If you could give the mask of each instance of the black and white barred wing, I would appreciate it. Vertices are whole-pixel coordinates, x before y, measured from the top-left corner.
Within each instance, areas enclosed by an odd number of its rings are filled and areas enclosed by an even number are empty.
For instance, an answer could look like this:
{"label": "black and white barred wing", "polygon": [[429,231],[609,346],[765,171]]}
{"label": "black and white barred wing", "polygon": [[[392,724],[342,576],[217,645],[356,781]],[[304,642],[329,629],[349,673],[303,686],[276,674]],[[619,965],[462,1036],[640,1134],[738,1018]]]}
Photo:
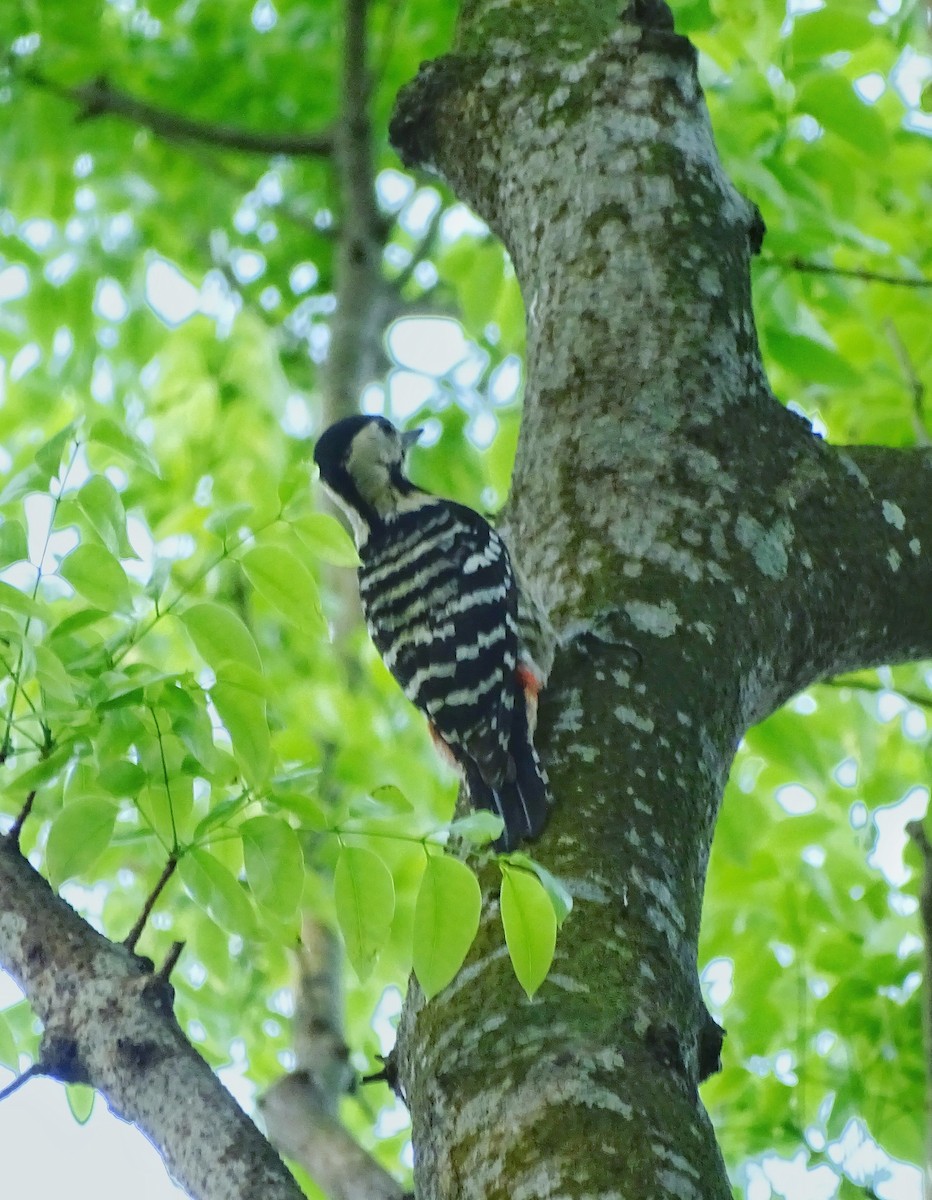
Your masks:
{"label": "black and white barred wing", "polygon": [[359,573],[360,593],[370,633],[383,659],[407,695],[427,716],[459,761],[471,761],[488,783],[496,787],[508,771],[509,743],[516,692],[517,629],[516,624],[517,593],[509,557],[500,537],[476,512],[451,502],[432,500],[390,522],[365,548]]}

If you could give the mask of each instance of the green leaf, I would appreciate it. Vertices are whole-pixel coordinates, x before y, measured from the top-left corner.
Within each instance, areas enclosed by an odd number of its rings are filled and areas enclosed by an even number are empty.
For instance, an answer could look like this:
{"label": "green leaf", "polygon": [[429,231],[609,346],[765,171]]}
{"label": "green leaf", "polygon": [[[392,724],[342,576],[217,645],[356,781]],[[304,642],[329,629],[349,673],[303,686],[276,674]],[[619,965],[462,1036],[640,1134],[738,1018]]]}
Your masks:
{"label": "green leaf", "polygon": [[303,543],[321,560],[337,566],[358,567],[361,563],[352,538],[335,518],[326,513],[314,513],[297,518],[292,523],[293,528]]}
{"label": "green leaf", "polygon": [[354,817],[363,817],[371,819],[388,819],[413,812],[413,805],[395,785],[383,785],[372,790],[370,794],[355,801],[349,807],[349,816]]}
{"label": "green leaf", "polygon": [[75,694],[71,679],[57,655],[45,645],[36,645],[34,649],[36,665],[36,679],[47,694],[68,704],[75,704]]}
{"label": "green leaf", "polygon": [[0,608],[12,612],[16,612],[29,617],[43,618],[48,611],[45,605],[22,592],[4,581],[0,581]]}
{"label": "green leaf", "polygon": [[62,638],[67,638],[93,624],[107,617],[108,613],[98,608],[80,609],[70,614],[51,629],[49,635],[51,639]]}
{"label": "green leaf", "polygon": [[240,829],[243,841],[245,870],[248,883],[258,902],[283,920],[293,916],[300,902],[303,890],[305,865],[300,842],[294,830],[283,819],[271,816],[258,816],[243,823]]}
{"label": "green leaf", "polygon": [[63,559],[59,568],[59,574],[83,596],[93,604],[108,610],[131,608],[131,598],[128,580],[119,561],[104,547],[90,544],[80,545]]}
{"label": "green leaf", "polygon": [[49,478],[56,476],[59,470],[64,449],[69,440],[73,437],[77,422],[72,422],[53,436],[41,446],[34,456],[36,462]]}
{"label": "green leaf", "polygon": [[179,875],[184,886],[192,898],[219,925],[228,932],[247,938],[254,938],[258,932],[256,917],[246,892],[230,871],[210,851],[192,847],[179,862]]}
{"label": "green leaf", "polygon": [[395,906],[394,886],[391,875],[382,860],[369,850],[346,846],[341,851],[334,874],[334,898],[338,923],[345,942],[348,957],[361,982],[368,977],[389,934]]}
{"label": "green leaf", "polygon": [[484,845],[498,838],[504,830],[504,822],[501,817],[486,810],[477,810],[451,822],[449,826],[450,835],[462,838],[472,844],[478,846]]}
{"label": "green leaf", "polygon": [[865,5],[860,13],[839,11],[836,4],[829,7],[795,16],[790,42],[793,57],[796,62],[810,61],[838,51],[850,51],[863,45],[875,35],[875,27],[868,20],[869,7]]}
{"label": "green leaf", "polygon": [[33,465],[7,479],[0,493],[0,506],[5,506],[12,502],[20,499],[32,492],[43,491],[47,488],[50,478],[50,473],[43,473],[37,466]]}
{"label": "green leaf", "polygon": [[129,541],[126,530],[126,514],[121,496],[111,482],[104,475],[93,475],[81,488],[76,498],[78,504],[106,548],[117,558],[138,558]]}
{"label": "green leaf", "polygon": [[533,872],[538,878],[551,901],[558,926],[562,926],[563,922],[573,909],[573,899],[571,894],[563,883],[548,870],[525,853],[519,851],[508,854],[506,860],[512,865]]}
{"label": "green leaf", "polygon": [[393,814],[404,815],[414,811],[411,801],[395,785],[381,785],[371,792],[371,798],[384,808]]}
{"label": "green leaf", "polygon": [[276,546],[257,546],[248,550],[241,558],[242,565],[255,589],[299,630],[315,638],[327,636],[328,628],[322,610],[316,584],[310,573],[290,550]]}
{"label": "green leaf", "polygon": [[211,809],[195,827],[191,840],[196,843],[204,837],[210,830],[226,823],[227,819],[235,817],[242,811],[245,802],[243,798],[238,796],[232,796],[225,799]]}
{"label": "green leaf", "polygon": [[297,495],[306,496],[310,489],[310,482],[309,465],[306,461],[293,464],[285,470],[278,484],[277,491],[278,500],[282,508],[286,508]]}
{"label": "green leaf", "polygon": [[247,503],[239,503],[213,511],[205,520],[204,527],[224,541],[241,527],[245,518],[251,515],[254,510],[252,505]]}
{"label": "green leaf", "polygon": [[428,1000],[440,992],[457,974],[476,935],[481,913],[481,890],[475,875],[463,862],[445,855],[432,855],[429,859],[421,883],[415,907],[413,933],[413,969]]}
{"label": "green leaf", "polygon": [[65,1088],[67,1101],[73,1117],[80,1126],[86,1124],[92,1114],[96,1095],[96,1091],[93,1087],[83,1084],[66,1084]]}
{"label": "green leaf", "polygon": [[267,777],[271,764],[271,739],[266,712],[265,700],[253,691],[243,686],[239,678],[229,675],[228,667],[218,678],[211,691],[211,698],[231,738],[233,754],[251,782],[255,784],[261,783]]}
{"label": "green leaf", "polygon": [[843,139],[867,156],[878,157],[887,154],[889,143],[883,119],[875,108],[861,101],[845,77],[834,71],[826,70],[814,72],[809,75],[797,93],[796,105],[799,110],[811,114],[824,127]]}
{"label": "green leaf", "polygon": [[127,663],[124,667],[102,672],[93,687],[91,695],[94,703],[102,706],[111,705],[126,697],[136,697],[143,689],[148,689],[147,699],[149,703],[157,702],[163,689],[160,685],[169,680],[173,680],[176,676],[145,663]]}
{"label": "green leaf", "polygon": [[46,865],[50,881],[56,890],[65,881],[87,871],[105,851],[110,842],[117,814],[117,807],[111,800],[90,796],[67,803],[54,818],[50,827],[46,849]]}
{"label": "green leaf", "polygon": [[147,690],[147,699],[164,711],[169,716],[172,730],[199,766],[201,774],[214,775],[219,763],[219,752],[214,741],[213,731],[205,693],[191,682],[186,685],[177,679]]}
{"label": "green leaf", "polygon": [[335,818],[333,813],[327,812],[323,805],[314,798],[298,793],[292,793],[275,790],[269,798],[274,805],[294,814],[306,830],[321,832],[332,828]]}
{"label": "green leaf", "polygon": [[28,544],[25,530],[21,522],[15,519],[6,519],[0,527],[0,567],[4,567],[11,563],[26,560],[28,556]]}
{"label": "green leaf", "polygon": [[231,662],[241,663],[261,674],[262,666],[260,656],[254,639],[243,621],[230,609],[210,601],[190,606],[180,614],[180,619],[206,663],[216,670]]}
{"label": "green leaf", "polygon": [[529,998],[533,997],[549,971],[555,948],[557,921],[551,900],[538,878],[525,870],[512,868],[502,861],[501,914],[507,945],[516,976]]}
{"label": "green leaf", "polygon": [[89,432],[88,439],[116,450],[138,466],[156,476],[160,476],[158,465],[146,447],[140,441],[110,419],[101,419],[94,423]]}
{"label": "green leaf", "polygon": [[97,781],[102,788],[113,796],[130,798],[136,796],[146,784],[147,777],[144,769],[137,764],[126,760],[121,760],[110,763],[101,769]]}
{"label": "green leaf", "polygon": [[808,382],[850,387],[857,385],[860,381],[859,373],[835,350],[818,341],[800,334],[785,332],[778,329],[766,329],[766,345],[769,352],[780,364]]}
{"label": "green leaf", "polygon": [[0,1063],[14,1071],[18,1071],[19,1057],[19,1052],[13,1032],[3,1012],[0,1012]]}
{"label": "green leaf", "polygon": [[61,771],[75,752],[74,745],[58,745],[47,757],[42,757],[10,780],[5,781],[5,789],[8,794],[20,794],[24,797],[31,791],[46,783]]}

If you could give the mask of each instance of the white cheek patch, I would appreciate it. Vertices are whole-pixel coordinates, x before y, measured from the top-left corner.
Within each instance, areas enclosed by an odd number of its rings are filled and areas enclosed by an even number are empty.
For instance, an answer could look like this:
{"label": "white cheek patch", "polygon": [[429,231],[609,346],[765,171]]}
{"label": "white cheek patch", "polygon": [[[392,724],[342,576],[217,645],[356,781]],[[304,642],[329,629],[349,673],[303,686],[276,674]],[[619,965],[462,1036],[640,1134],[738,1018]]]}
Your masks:
{"label": "white cheek patch", "polygon": [[373,424],[364,428],[353,441],[346,463],[347,470],[364,500],[380,510],[392,490],[390,480],[389,466],[398,460],[397,449],[378,425]]}
{"label": "white cheek patch", "polygon": [[321,480],[324,491],[331,500],[348,519],[352,529],[355,543],[358,551],[364,545],[368,538],[369,530],[355,509],[327,484]]}
{"label": "white cheek patch", "polygon": [[348,506],[345,510],[352,526],[354,538],[356,545],[358,551],[367,543],[370,530],[368,526],[354,509]]}

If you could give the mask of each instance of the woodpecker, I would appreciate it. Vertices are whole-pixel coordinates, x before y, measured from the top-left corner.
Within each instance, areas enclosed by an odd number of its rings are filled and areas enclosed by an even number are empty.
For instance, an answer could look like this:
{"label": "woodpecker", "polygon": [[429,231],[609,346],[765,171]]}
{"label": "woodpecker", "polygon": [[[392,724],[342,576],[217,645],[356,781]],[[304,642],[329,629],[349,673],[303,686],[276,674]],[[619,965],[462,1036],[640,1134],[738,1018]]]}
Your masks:
{"label": "woodpecker", "polygon": [[402,433],[383,417],[359,415],[340,420],[323,432],[313,453],[323,484],[349,518],[361,562],[358,572],[360,596],[369,633],[384,662],[409,699],[426,714],[436,746],[462,773],[472,807],[490,810],[504,818],[504,830],[494,848],[505,851],[542,832],[551,802],[548,780],[533,743],[537,700],[543,677],[519,631],[519,589],[505,543],[484,518],[469,508],[419,489],[405,476],[405,456],[423,430]]}

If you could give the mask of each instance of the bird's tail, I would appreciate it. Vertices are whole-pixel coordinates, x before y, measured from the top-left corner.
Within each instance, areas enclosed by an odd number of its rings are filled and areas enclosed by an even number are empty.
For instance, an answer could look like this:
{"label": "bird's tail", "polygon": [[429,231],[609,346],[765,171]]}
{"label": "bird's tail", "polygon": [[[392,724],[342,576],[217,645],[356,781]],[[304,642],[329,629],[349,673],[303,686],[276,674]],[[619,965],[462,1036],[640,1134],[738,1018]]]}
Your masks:
{"label": "bird's tail", "polygon": [[509,764],[505,780],[492,785],[482,776],[475,762],[465,763],[465,776],[472,806],[494,812],[505,820],[502,836],[493,844],[497,852],[513,850],[523,841],[538,837],[546,825],[552,801],[548,778],[531,739],[524,703],[518,703],[509,748]]}

